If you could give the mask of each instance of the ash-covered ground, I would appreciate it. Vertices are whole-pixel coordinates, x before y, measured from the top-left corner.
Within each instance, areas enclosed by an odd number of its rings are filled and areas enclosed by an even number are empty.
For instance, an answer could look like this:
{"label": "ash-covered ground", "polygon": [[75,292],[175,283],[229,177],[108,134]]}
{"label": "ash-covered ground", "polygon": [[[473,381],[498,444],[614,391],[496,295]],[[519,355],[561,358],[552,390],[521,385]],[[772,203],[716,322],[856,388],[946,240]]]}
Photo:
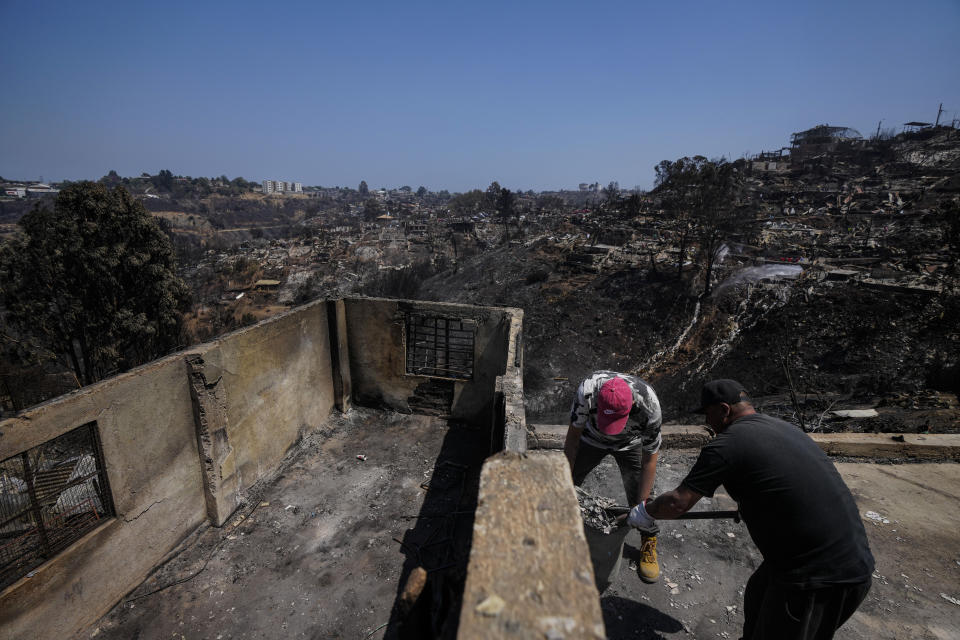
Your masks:
{"label": "ash-covered ground", "polygon": [[[872,589],[858,611],[838,633],[837,639],[856,640],[927,638],[942,640],[955,637],[960,625],[957,586],[960,582],[960,548],[955,535],[960,519],[955,509],[960,493],[960,467],[956,464],[880,464],[873,462],[837,462],[837,467],[852,492],[863,519],[876,564]],[[727,519],[659,521],[658,547],[661,575],[657,584],[642,583],[635,568],[640,559],[640,534],[632,530],[627,536],[620,570],[600,597],[609,640],[683,638],[716,639],[740,637],[743,623],[743,590],[747,579],[762,560],[743,524]],[[667,491],[678,485],[696,460],[696,450],[663,450],[658,465],[655,492]],[[607,496],[622,504],[625,498],[619,471],[610,457],[589,474],[583,486],[594,495]],[[694,510],[735,510],[735,503],[720,489],[713,499],[700,500]]]}
{"label": "ash-covered ground", "polygon": [[[222,528],[200,527],[153,574],[80,638],[127,640],[298,638],[417,638],[432,624],[437,637],[453,637],[459,613],[459,596],[466,573],[480,467],[489,443],[489,434],[437,418],[354,408],[348,416],[337,416],[304,440],[289,457],[280,475],[249,493],[249,504],[241,507]],[[394,604],[412,568],[422,566],[430,576],[421,602],[437,604],[443,615],[433,620],[428,610],[399,616]]]}

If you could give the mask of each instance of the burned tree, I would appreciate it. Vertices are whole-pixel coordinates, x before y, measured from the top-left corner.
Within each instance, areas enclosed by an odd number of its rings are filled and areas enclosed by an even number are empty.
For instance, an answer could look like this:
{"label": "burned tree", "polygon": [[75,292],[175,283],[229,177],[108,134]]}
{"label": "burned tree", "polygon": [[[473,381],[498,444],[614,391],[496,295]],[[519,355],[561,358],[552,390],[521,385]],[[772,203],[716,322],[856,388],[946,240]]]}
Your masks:
{"label": "burned tree", "polygon": [[609,210],[615,210],[619,205],[621,193],[620,190],[619,183],[615,181],[611,181],[603,190],[606,205]]}
{"label": "burned tree", "polygon": [[709,295],[711,291],[713,270],[724,244],[734,235],[742,232],[744,224],[749,220],[748,209],[739,202],[741,187],[741,177],[736,165],[722,161],[706,163],[701,172],[700,190],[701,194],[699,205],[694,211],[695,234],[699,249],[698,257],[704,274],[704,283],[703,296]]}
{"label": "burned tree", "polygon": [[656,179],[656,193],[660,198],[663,211],[671,219],[669,223],[679,250],[677,265],[677,278],[681,277],[687,249],[693,230],[693,211],[697,198],[696,186],[698,182],[700,169],[707,160],[704,156],[695,156],[694,158],[684,157],[674,161],[663,160],[655,167]]}
{"label": "burned tree", "polygon": [[515,194],[506,188],[501,188],[497,193],[495,204],[498,218],[503,226],[505,239],[509,237],[509,224],[513,223],[518,225],[518,230],[522,233],[517,219],[516,202]]}
{"label": "burned tree", "polygon": [[675,233],[679,246],[678,275],[682,273],[682,267],[688,244],[694,241],[698,247],[698,259],[704,275],[704,287],[702,295],[708,295],[711,290],[712,273],[723,244],[733,234],[740,232],[744,224],[749,218],[747,211],[739,202],[742,178],[737,166],[724,160],[708,160],[702,156],[691,158],[684,157],[674,162],[663,161],[656,167],[657,181],[665,212],[673,216]]}

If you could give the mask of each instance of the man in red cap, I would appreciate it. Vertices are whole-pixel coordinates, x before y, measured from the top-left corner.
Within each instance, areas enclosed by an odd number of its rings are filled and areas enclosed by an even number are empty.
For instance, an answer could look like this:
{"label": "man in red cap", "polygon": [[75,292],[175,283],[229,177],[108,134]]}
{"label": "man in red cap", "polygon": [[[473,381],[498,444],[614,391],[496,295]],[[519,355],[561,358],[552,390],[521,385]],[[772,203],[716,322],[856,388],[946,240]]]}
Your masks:
{"label": "man in red cap", "polygon": [[[647,500],[653,488],[658,454],[661,443],[661,408],[655,392],[646,382],[637,377],[611,371],[596,371],[581,382],[571,409],[571,418],[564,449],[571,466],[574,484],[581,485],[588,473],[596,467],[606,455],[613,455],[620,470],[628,504],[632,507]],[[649,583],[656,582],[660,574],[656,551],[656,536],[659,528],[655,525],[641,529],[642,541],[638,572],[642,580]]]}

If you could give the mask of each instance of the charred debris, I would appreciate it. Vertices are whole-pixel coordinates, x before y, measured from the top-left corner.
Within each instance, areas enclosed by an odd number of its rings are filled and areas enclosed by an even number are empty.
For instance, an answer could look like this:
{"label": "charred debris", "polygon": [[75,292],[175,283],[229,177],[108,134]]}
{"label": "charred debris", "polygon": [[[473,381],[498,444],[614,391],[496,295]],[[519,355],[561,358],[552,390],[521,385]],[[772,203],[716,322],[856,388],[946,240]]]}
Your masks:
{"label": "charred debris", "polygon": [[[615,185],[584,184],[576,191],[509,193],[494,182],[486,191],[459,195],[378,191],[369,202],[350,203],[328,190],[309,190],[281,201],[271,194],[234,210],[223,200],[177,214],[175,203],[151,199],[150,208],[160,208],[178,247],[183,275],[193,288],[195,304],[186,321],[196,340],[205,340],[315,298],[361,295],[515,306],[524,308],[525,396],[529,418],[562,422],[578,379],[597,367],[646,375],[662,397],[667,420],[689,423],[699,381],[718,376],[737,377],[774,411],[808,429],[887,431],[957,430],[960,361],[960,131],[951,126],[911,127],[901,134],[864,137],[849,128],[822,125],[791,135],[790,146],[730,162],[739,184],[734,200],[724,205],[737,224],[718,223],[718,236],[709,242],[691,232],[690,217],[671,203],[668,190],[622,191]],[[875,408],[877,417],[840,418],[832,411]],[[0,388],[4,411],[31,403]],[[284,219],[282,227],[255,218],[264,207]],[[204,212],[215,205],[220,224],[211,226]],[[5,380],[25,379],[21,370]]]}

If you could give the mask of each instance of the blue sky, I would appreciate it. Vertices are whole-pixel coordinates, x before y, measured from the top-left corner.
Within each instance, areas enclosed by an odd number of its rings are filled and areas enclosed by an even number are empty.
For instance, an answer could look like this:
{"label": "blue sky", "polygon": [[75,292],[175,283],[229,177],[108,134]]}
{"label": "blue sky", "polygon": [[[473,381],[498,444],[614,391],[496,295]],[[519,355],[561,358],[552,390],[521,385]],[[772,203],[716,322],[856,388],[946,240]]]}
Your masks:
{"label": "blue sky", "polygon": [[960,0],[812,2],[458,2],[454,0],[411,2],[60,2],[0,0],[0,56],[5,86],[0,96],[0,176],[10,179],[96,179],[112,168],[124,176],[169,169],[177,175],[289,179],[312,185],[420,186],[461,191],[497,181],[513,190],[573,188],[582,181],[650,187],[658,161],[696,154],[731,157],[787,145],[790,133],[822,123],[855,127],[865,134],[913,120],[933,121],[941,101],[948,119],[960,117]]}

